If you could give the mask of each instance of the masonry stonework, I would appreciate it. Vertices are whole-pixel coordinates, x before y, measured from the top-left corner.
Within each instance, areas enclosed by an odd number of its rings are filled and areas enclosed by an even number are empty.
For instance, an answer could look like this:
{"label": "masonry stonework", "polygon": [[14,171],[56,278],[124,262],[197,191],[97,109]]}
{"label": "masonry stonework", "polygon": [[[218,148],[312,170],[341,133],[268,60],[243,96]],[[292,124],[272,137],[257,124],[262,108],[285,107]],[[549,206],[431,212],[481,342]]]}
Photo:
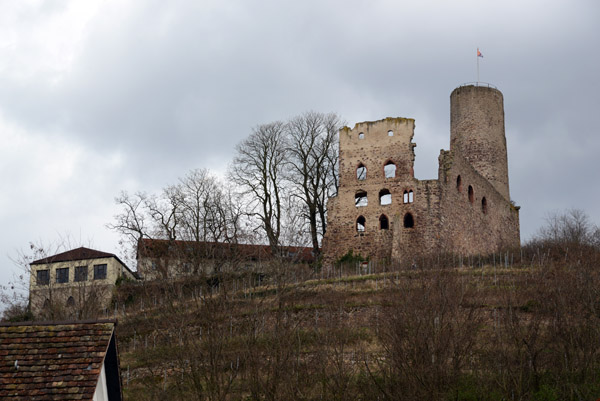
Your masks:
{"label": "masonry stonework", "polygon": [[[118,279],[138,279],[116,255],[82,247],[32,262],[30,266],[30,280],[29,287],[31,312],[36,316],[42,316],[45,311],[56,310],[64,311],[74,316],[83,310],[91,311],[108,308]],[[59,279],[59,270],[66,274]],[[83,269],[79,271],[86,274],[77,275],[77,269]],[[103,274],[96,274],[96,267],[101,267],[98,272]],[[41,277],[38,272],[45,272]]]}
{"label": "masonry stonework", "polygon": [[345,127],[340,131],[340,184],[337,196],[329,199],[327,232],[323,241],[324,262],[331,263],[350,251],[373,259],[409,263],[417,257],[436,253],[485,254],[520,246],[519,209],[510,201],[502,93],[495,88],[468,85],[455,89],[451,95],[451,144],[449,152],[442,150],[439,157],[438,180],[419,180],[414,177],[414,119],[388,118],[379,121],[358,123],[353,129]]}

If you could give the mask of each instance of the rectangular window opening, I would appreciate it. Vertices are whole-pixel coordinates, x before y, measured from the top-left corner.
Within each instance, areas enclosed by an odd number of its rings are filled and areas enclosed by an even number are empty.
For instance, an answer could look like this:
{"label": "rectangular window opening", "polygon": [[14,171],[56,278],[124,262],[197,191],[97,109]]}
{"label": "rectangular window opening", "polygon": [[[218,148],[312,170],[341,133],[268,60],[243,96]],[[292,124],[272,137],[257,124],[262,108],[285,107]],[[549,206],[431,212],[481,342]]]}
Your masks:
{"label": "rectangular window opening", "polygon": [[69,268],[59,268],[57,269],[56,270],[56,282],[59,283],[68,283],[69,281]]}
{"label": "rectangular window opening", "polygon": [[102,264],[98,265],[94,265],[94,280],[105,279],[106,279],[107,273],[107,265],[105,264]]}
{"label": "rectangular window opening", "polygon": [[74,281],[76,282],[80,282],[87,281],[88,279],[88,267],[86,266],[79,266],[75,267],[75,276]]}
{"label": "rectangular window opening", "polygon": [[47,270],[38,270],[36,274],[37,284],[40,285],[48,285],[49,283],[49,270],[45,269]]}

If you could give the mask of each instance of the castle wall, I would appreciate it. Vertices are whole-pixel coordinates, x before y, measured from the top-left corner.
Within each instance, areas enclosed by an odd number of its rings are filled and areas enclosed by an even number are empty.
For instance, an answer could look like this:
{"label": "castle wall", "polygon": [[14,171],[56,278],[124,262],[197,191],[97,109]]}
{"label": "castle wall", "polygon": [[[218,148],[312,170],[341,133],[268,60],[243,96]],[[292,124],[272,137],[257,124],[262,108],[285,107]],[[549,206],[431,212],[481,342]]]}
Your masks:
{"label": "castle wall", "polygon": [[[434,252],[438,249],[440,240],[440,187],[437,180],[427,180],[423,181],[418,181],[414,197],[414,203],[401,206],[395,216],[394,223],[394,238],[392,244],[392,260],[402,263],[412,263],[420,256]],[[405,227],[405,219],[406,213],[410,213],[413,217],[414,227]]]}
{"label": "castle wall", "polygon": [[[443,240],[440,244],[443,251],[465,254],[486,254],[509,248],[516,248],[520,244],[518,207],[514,206],[501,195],[492,184],[479,174],[462,156],[451,151],[442,151],[440,157],[440,169],[439,173],[441,190],[441,197],[440,201],[442,221],[440,234]],[[469,186],[473,188],[471,200],[469,196]],[[460,185],[456,184],[460,175]]]}
{"label": "castle wall", "polygon": [[[340,130],[339,142],[340,146],[340,187],[357,188],[356,184],[382,184],[386,183],[393,184],[402,179],[413,178],[414,150],[415,145],[412,141],[415,124],[413,119],[397,118],[388,118],[380,121],[357,123],[353,129],[345,127]],[[395,179],[384,178],[384,164],[389,160],[393,161],[397,166]],[[356,175],[356,169],[361,161],[367,168],[366,181],[358,182]]]}
{"label": "castle wall", "polygon": [[[359,123],[352,129],[346,127],[340,131],[340,186],[337,196],[329,200],[328,207],[329,218],[326,237],[323,243],[324,253],[327,261],[334,261],[351,250],[356,254],[373,257],[377,259],[390,259],[392,255],[392,241],[397,225],[396,220],[403,219],[404,213],[411,212],[414,218],[429,221],[430,208],[436,207],[437,201],[426,203],[425,191],[431,192],[430,185],[420,182],[414,178],[414,144],[412,140],[414,133],[414,120],[401,118],[388,118],[380,121]],[[362,191],[367,192],[367,206],[356,205],[356,194]],[[391,196],[391,204],[381,205],[379,197],[381,190],[388,191]],[[385,177],[385,164],[391,162],[396,166],[395,177]],[[357,170],[362,164],[367,168],[366,177],[362,180],[357,177]],[[357,221],[361,215],[365,220],[364,231],[357,231]],[[415,243],[423,243],[422,235],[410,235],[411,241]],[[412,191],[412,202],[404,202],[404,191]],[[380,219],[383,215],[388,219],[388,229],[382,229]]]}
{"label": "castle wall", "polygon": [[[417,262],[420,257],[439,253],[486,254],[520,246],[518,208],[510,202],[502,94],[496,88],[465,86],[456,89],[451,96],[451,151],[441,151],[438,180],[418,180],[414,178],[414,119],[388,118],[379,121],[359,123],[352,129],[346,127],[340,130],[340,185],[337,196],[329,199],[327,232],[323,241],[323,254],[325,264],[334,262],[351,250],[364,257],[389,260],[402,264]],[[389,161],[396,165],[395,177],[386,177],[384,167]],[[379,198],[382,190],[391,195],[392,203],[383,205]],[[384,229],[381,223],[382,215],[389,222]],[[362,167],[366,167],[366,175],[361,177]],[[460,175],[460,186],[456,181]]]}

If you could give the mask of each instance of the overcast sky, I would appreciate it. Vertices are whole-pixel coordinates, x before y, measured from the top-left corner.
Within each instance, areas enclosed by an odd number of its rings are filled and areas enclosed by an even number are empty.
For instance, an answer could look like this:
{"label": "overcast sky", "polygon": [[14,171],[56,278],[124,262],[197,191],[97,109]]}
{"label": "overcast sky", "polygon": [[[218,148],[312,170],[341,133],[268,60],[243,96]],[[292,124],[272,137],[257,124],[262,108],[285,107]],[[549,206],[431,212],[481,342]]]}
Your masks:
{"label": "overcast sky", "polygon": [[348,124],[388,117],[408,117],[416,119],[416,178],[437,178],[437,159],[440,149],[449,149],[449,95],[456,86],[476,80],[476,48],[481,49],[480,80],[497,86],[504,94],[511,197],[521,208],[521,238],[526,241],[542,224],[547,212],[582,208],[596,224],[600,223],[599,133],[600,91],[600,1],[410,1],[302,1],[202,0],[196,1],[0,0],[0,169],[2,188],[0,195],[0,285],[8,282],[16,269],[9,258],[32,241],[55,244],[65,237],[103,251],[119,253],[118,236],[104,227],[117,211],[113,200],[121,190],[155,192],[196,167],[223,173],[232,157],[234,146],[248,135],[255,125],[288,118],[308,110],[339,113]]}

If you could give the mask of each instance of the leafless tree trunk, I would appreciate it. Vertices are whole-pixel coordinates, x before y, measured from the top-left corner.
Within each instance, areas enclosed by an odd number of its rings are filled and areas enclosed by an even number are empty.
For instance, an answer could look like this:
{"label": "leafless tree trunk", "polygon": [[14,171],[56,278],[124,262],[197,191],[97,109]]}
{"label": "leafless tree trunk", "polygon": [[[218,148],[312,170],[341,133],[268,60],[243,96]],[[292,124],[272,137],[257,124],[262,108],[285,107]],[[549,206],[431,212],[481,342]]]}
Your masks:
{"label": "leafless tree trunk", "polygon": [[122,191],[120,195],[115,198],[115,203],[121,206],[122,210],[119,214],[114,217],[115,222],[107,224],[108,228],[116,231],[133,244],[137,244],[139,240],[146,236],[148,230],[146,220],[146,215],[143,211],[147,195],[143,193],[139,192],[133,195],[129,195],[126,191]]}
{"label": "leafless tree trunk", "polygon": [[176,187],[177,196],[180,202],[182,234],[184,239],[199,242],[236,242],[241,213],[240,208],[236,203],[228,189],[205,169],[191,170],[179,183]]}
{"label": "leafless tree trunk", "polygon": [[326,202],[329,195],[337,192],[337,160],[338,148],[337,133],[342,124],[339,117],[334,113],[327,114],[312,112],[308,112],[290,120],[287,126],[289,159],[286,163],[289,167],[289,178],[295,188],[294,195],[300,198],[306,207],[306,218],[309,222],[312,245],[315,254],[319,254],[319,239],[326,232]]}
{"label": "leafless tree trunk", "polygon": [[264,232],[275,255],[279,246],[282,222],[282,198],[285,192],[284,183],[284,165],[286,158],[285,141],[285,124],[280,121],[256,127],[251,135],[236,147],[236,155],[229,170],[229,176],[232,182],[236,184],[246,197],[248,204],[248,215],[260,219],[260,227]]}
{"label": "leafless tree trunk", "polygon": [[154,224],[154,230],[152,234],[153,237],[166,237],[166,239],[173,241],[177,239],[179,229],[182,205],[176,187],[171,186],[164,188],[161,196],[151,196],[146,198],[145,205]]}

